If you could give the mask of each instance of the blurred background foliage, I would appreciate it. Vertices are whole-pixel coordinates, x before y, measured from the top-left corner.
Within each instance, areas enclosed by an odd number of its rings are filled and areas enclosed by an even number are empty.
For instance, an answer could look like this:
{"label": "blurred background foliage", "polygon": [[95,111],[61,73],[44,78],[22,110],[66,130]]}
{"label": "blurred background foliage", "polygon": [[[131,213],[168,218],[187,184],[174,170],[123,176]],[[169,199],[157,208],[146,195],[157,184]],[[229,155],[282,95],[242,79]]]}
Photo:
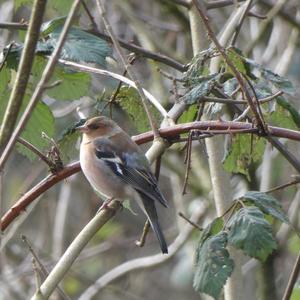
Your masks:
{"label": "blurred background foliage", "polygon": [[[30,254],[20,235],[26,236],[49,271],[77,234],[94,215],[100,206],[99,199],[80,172],[60,183],[42,195],[36,204],[28,210],[30,214],[1,254],[0,299],[27,299],[36,291]],[[58,64],[51,82],[62,80],[58,85],[48,90],[42,100],[37,106],[22,136],[47,153],[52,146],[49,140],[41,137],[43,131],[58,143],[64,164],[78,159],[79,136],[75,134],[66,134],[82,116],[88,117],[101,113],[111,116],[126,130],[132,134],[144,132],[150,129],[136,90],[123,86],[111,105],[109,102],[119,82],[102,76],[75,72]],[[278,14],[268,22],[254,17],[247,17],[235,45],[258,64],[288,78],[294,85],[293,95],[287,95],[265,109],[274,125],[297,129],[299,124],[300,48],[299,40],[300,21],[296,27],[285,15],[290,15],[295,19],[300,14],[299,0],[285,1]],[[169,0],[144,1],[129,0],[125,1],[106,1],[107,14],[117,36],[129,42],[133,42],[151,51],[164,54],[184,64],[195,62],[192,52],[188,10]],[[61,286],[71,299],[75,299],[99,277],[124,261],[158,252],[158,245],[151,231],[144,247],[139,249],[134,242],[140,237],[145,219],[136,204],[131,203],[133,213],[125,208],[98,233],[84,250],[64,280]],[[203,141],[193,143],[190,173],[186,193],[182,194],[186,166],[184,162],[185,142],[173,145],[163,157],[159,184],[170,205],[169,209],[160,209],[159,214],[167,240],[171,244],[185,222],[177,216],[178,210],[189,215],[197,203],[203,202],[209,207],[201,223],[207,225],[215,215],[206,151]],[[133,272],[115,281],[100,292],[94,299],[198,299],[204,298],[192,289],[194,257],[198,234],[194,234],[180,251],[169,261],[155,268]],[[247,190],[267,190],[272,187],[287,182],[295,171],[278,152],[261,140],[245,135],[236,137],[225,144],[224,166],[230,176],[235,198],[241,195]],[[243,261],[244,299],[277,299],[283,293],[290,271],[300,247],[299,239],[286,227],[274,221],[274,231],[279,229],[277,236],[279,247],[267,262],[262,264],[247,258]],[[47,175],[47,167],[22,146],[18,146],[20,151],[13,154],[6,166],[4,178],[1,213],[10,208],[20,196]],[[161,74],[158,68],[176,78],[183,76],[180,72],[163,64],[137,55],[133,64],[144,87],[156,96],[167,109],[178,100],[171,80]],[[178,95],[185,94],[186,100],[192,106],[179,118],[179,123],[189,122],[196,118],[198,106],[195,100],[202,93],[207,93],[211,81],[217,79],[210,75],[196,82],[192,81],[195,69],[185,74],[185,83],[179,86]],[[107,43],[96,44],[99,40],[90,45],[96,49],[102,48],[102,56],[96,57],[90,52],[74,51],[74,41],[70,41],[71,52],[65,58],[72,56],[73,60],[93,63],[122,74],[124,68],[113,59],[106,63],[105,57],[117,58]],[[33,0],[0,0],[0,22],[15,22],[28,21]],[[290,206],[289,215],[294,225],[298,229],[300,195],[297,186],[274,192],[286,212]],[[2,68],[0,75],[0,120],[2,118],[15,73],[15,66]],[[45,22],[66,15],[73,1],[48,0]],[[220,32],[235,7],[231,6],[208,10],[215,32]],[[81,6],[72,33],[88,47],[84,33],[78,28],[91,29],[92,25],[89,17]],[[43,55],[36,55],[24,106],[40,77],[46,61]],[[24,31],[0,29],[0,50],[13,41],[21,44],[24,40]],[[52,48],[59,25],[51,34],[44,28],[44,44],[40,44],[40,53],[44,54]],[[269,13],[276,1],[257,0],[253,10],[260,16]],[[103,32],[103,24],[93,1],[85,1],[99,29]],[[248,65],[233,51],[233,59],[240,72],[248,72]],[[290,85],[283,81],[276,81],[271,73],[267,73],[266,78],[280,85],[281,89],[289,92]],[[287,140],[286,146],[298,157],[300,146]],[[270,94],[266,84],[260,90],[263,98]],[[292,299],[299,299],[299,290],[296,286]],[[158,124],[161,120],[157,111],[152,108]],[[232,82],[225,88],[233,90],[236,83]],[[264,32],[255,39],[264,24]],[[57,293],[51,299],[62,299]],[[201,69],[202,76],[208,69]],[[203,33],[207,47],[209,42]],[[250,65],[260,70],[257,64]],[[277,289],[272,290],[273,283]]]}

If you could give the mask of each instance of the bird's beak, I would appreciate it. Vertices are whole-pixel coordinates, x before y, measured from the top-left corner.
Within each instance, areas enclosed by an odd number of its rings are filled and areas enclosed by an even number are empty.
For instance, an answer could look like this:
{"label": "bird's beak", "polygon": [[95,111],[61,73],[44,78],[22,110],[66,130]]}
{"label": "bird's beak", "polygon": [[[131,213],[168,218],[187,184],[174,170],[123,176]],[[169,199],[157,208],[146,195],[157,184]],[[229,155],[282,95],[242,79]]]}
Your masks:
{"label": "bird's beak", "polygon": [[87,133],[89,130],[87,126],[85,125],[80,125],[82,126],[77,126],[75,129],[83,133]]}

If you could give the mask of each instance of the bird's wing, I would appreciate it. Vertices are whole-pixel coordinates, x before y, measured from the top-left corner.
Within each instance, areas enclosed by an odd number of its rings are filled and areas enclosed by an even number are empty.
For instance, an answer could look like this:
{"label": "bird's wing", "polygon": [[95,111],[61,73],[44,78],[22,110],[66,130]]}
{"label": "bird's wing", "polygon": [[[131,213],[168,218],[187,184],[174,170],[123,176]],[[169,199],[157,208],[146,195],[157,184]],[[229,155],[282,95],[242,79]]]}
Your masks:
{"label": "bird's wing", "polygon": [[125,153],[120,153],[109,139],[103,138],[99,138],[94,141],[96,157],[107,164],[113,172],[116,175],[126,183],[131,186],[140,193],[147,195],[149,199],[158,200],[163,206],[167,207],[167,203],[165,199],[161,193],[157,185],[157,181],[151,172],[148,166],[145,158],[142,153],[134,151],[130,151]]}

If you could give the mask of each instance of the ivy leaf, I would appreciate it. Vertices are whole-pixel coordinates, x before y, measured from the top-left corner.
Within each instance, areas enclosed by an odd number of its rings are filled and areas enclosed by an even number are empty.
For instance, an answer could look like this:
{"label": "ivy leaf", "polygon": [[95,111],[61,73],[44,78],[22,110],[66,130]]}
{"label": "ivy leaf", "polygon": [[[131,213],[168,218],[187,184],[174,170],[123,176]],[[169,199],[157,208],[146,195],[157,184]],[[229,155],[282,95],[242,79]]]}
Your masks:
{"label": "ivy leaf", "polygon": [[281,205],[280,204],[277,200],[277,199],[270,195],[262,192],[254,191],[248,191],[243,197],[246,201],[250,201],[251,202],[256,206],[263,212],[276,218],[285,223],[289,224],[289,220],[288,218],[282,209]]}
{"label": "ivy leaf", "polygon": [[272,125],[286,128],[294,130],[297,130],[298,128],[295,123],[294,119],[291,114],[289,110],[285,109],[284,107],[280,105],[276,105],[275,110],[268,115],[266,116],[265,120]]}
{"label": "ivy leaf", "polygon": [[234,173],[240,173],[246,175],[247,179],[250,180],[249,175],[249,166],[253,163],[258,162],[262,158],[264,150],[265,144],[265,140],[253,135],[249,134],[245,134],[241,135],[235,135],[232,139],[232,143],[231,148],[225,158],[223,162],[224,169],[229,172]]}
{"label": "ivy leaf", "polygon": [[210,295],[216,299],[219,297],[221,290],[225,284],[228,278],[232,273],[234,266],[234,262],[229,256],[229,254],[226,248],[227,242],[227,234],[224,232],[222,232],[217,235],[207,238],[204,243],[199,245],[196,264],[196,268],[193,282],[193,286],[196,291]]}
{"label": "ivy leaf", "polygon": [[246,208],[242,208],[237,212],[233,216],[229,221],[227,225],[229,229],[228,241],[236,247],[242,250],[251,257],[257,258],[264,262],[277,246],[272,234],[272,227],[266,220],[263,213],[256,207],[248,207]]}

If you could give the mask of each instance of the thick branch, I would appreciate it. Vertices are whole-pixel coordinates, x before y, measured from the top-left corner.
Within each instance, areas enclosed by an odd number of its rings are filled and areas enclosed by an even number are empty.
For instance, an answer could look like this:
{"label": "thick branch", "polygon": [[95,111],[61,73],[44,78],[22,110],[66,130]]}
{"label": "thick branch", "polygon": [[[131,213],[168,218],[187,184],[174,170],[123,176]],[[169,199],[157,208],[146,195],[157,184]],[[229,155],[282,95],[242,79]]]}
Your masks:
{"label": "thick branch", "polygon": [[[181,230],[181,232],[174,241],[169,247],[169,255],[158,254],[146,257],[139,258],[128,261],[114,268],[107,273],[102,276],[92,285],[82,293],[78,299],[81,300],[85,299],[86,300],[92,299],[99,291],[111,283],[115,280],[131,272],[136,271],[143,269],[143,270],[157,266],[164,263],[172,258],[181,248],[184,244],[192,232],[194,228],[192,225],[188,224]],[[197,223],[204,214],[206,210],[206,207],[200,207],[193,211],[193,215],[191,217],[192,222]]]}
{"label": "thick branch", "polygon": [[[17,217],[24,211],[25,211],[27,206],[42,194],[57,183],[74,174],[80,171],[80,166],[78,161],[64,167],[64,169],[54,174],[49,175],[21,197],[1,219],[1,231],[3,232],[13,221]],[[159,130],[161,138],[173,139],[176,141],[179,135],[190,131],[196,129],[206,133],[222,134],[245,133],[249,133],[258,134],[258,129],[253,127],[251,123],[233,122],[209,121],[199,121],[171,126],[167,128],[163,128]],[[297,141],[300,141],[300,132],[282,128],[269,126],[269,134],[278,137],[286,138]],[[153,132],[147,132],[134,137],[133,140],[138,144],[143,144],[153,140]],[[151,152],[147,158],[151,158]]]}
{"label": "thick branch", "polygon": [[8,103],[1,126],[0,131],[0,148],[2,148],[8,141],[16,123],[17,119],[25,93],[33,62],[35,52],[35,48],[39,37],[40,27],[42,23],[44,13],[46,5],[46,1],[42,0],[35,0],[28,29],[26,36],[25,42],[17,72],[16,78]]}

